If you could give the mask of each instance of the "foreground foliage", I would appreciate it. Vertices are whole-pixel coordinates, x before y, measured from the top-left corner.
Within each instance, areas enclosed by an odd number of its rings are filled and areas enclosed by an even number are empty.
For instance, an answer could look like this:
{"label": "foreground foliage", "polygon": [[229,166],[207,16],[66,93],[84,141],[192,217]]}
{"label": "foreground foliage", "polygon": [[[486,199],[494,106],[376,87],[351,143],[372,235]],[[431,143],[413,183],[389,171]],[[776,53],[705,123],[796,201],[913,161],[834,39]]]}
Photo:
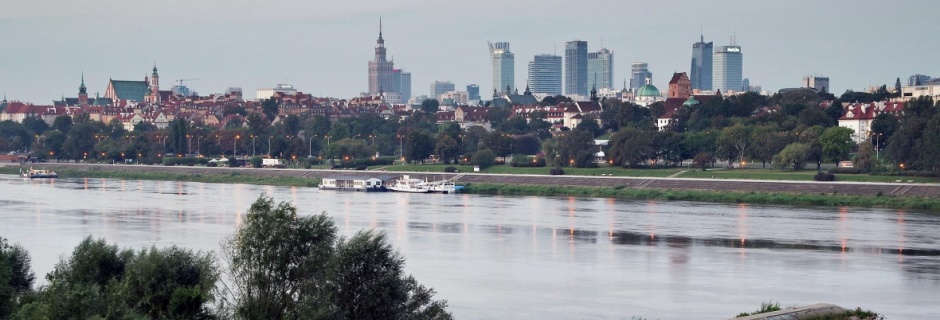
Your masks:
{"label": "foreground foliage", "polygon": [[451,315],[446,312],[446,300],[432,300],[434,290],[421,286],[413,277],[404,275],[404,260],[387,241],[384,234],[371,231],[363,231],[348,239],[337,237],[335,223],[325,214],[298,217],[295,206],[285,203],[275,205],[273,199],[262,196],[252,205],[245,222],[231,239],[222,248],[230,266],[235,317],[241,319],[313,318],[318,319],[450,319]]}

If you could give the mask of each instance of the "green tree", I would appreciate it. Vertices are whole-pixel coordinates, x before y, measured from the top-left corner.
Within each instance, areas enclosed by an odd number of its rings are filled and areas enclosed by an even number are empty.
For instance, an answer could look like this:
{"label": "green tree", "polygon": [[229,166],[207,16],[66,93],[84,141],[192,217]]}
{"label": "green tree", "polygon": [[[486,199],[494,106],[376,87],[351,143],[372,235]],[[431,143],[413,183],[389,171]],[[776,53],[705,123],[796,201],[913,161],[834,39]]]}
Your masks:
{"label": "green tree", "polygon": [[471,156],[470,160],[470,164],[478,166],[482,169],[488,168],[495,164],[496,155],[492,150],[486,149],[482,149],[477,151]]}
{"label": "green tree", "polygon": [[52,125],[52,128],[61,131],[67,135],[73,124],[71,117],[66,115],[60,115],[55,118]]}
{"label": "green tree", "polygon": [[279,101],[273,97],[263,101],[261,105],[262,109],[262,112],[265,116],[269,123],[273,122],[275,118],[279,113],[279,107],[280,101]]}
{"label": "green tree", "polygon": [[693,159],[693,167],[699,168],[703,171],[706,171],[707,167],[715,162],[715,160],[712,154],[708,152],[702,152],[695,155]]}
{"label": "green tree", "polygon": [[505,134],[497,132],[493,132],[486,136],[485,140],[483,141],[483,145],[487,148],[491,150],[499,157],[504,158],[512,154],[512,148],[513,138]]}
{"label": "green tree", "polygon": [[429,134],[423,131],[415,131],[408,135],[406,143],[406,159],[408,162],[419,161],[423,164],[428,157],[432,155],[435,147],[433,137]]}
{"label": "green tree", "polygon": [[557,137],[557,153],[558,159],[563,166],[570,166],[582,168],[592,166],[595,153],[597,149],[592,136],[590,132],[574,130],[576,131],[569,131]]}
{"label": "green tree", "polygon": [[84,123],[75,126],[68,131],[67,136],[62,145],[62,152],[54,157],[59,158],[66,158],[78,160],[83,158],[85,153],[93,153],[95,150],[95,134],[98,132],[92,124],[88,123]]}
{"label": "green tree", "polygon": [[823,158],[832,162],[838,162],[848,158],[848,155],[854,146],[852,139],[853,130],[845,127],[830,127],[823,132],[819,139],[822,149]]}
{"label": "green tree", "polygon": [[28,116],[24,118],[22,123],[26,130],[35,134],[42,134],[51,128],[45,123],[40,117],[36,116]]}
{"label": "green tree", "polygon": [[19,245],[10,245],[5,238],[0,238],[0,319],[7,319],[14,313],[17,302],[22,296],[30,292],[36,275],[30,270],[30,257],[28,252],[24,248]]}
{"label": "green tree", "polygon": [[636,167],[655,157],[656,151],[653,144],[654,143],[652,134],[646,131],[639,130],[631,127],[627,127],[620,130],[611,135],[608,146],[607,156],[615,164],[626,167]]}
{"label": "green tree", "polygon": [[728,151],[722,153],[729,155],[727,158],[729,167],[735,160],[743,160],[743,158],[747,153],[748,149],[752,144],[752,137],[753,127],[747,126],[740,123],[734,125],[723,129],[719,137],[719,146],[725,146],[724,149]]}
{"label": "green tree", "polygon": [[215,298],[214,293],[219,274],[212,255],[172,246],[172,247],[160,249],[153,247],[141,250],[128,262],[120,288],[120,294],[130,308],[153,319],[203,319],[210,318],[211,312],[208,306]]}
{"label": "green tree", "polygon": [[874,156],[874,150],[870,141],[866,141],[860,144],[859,151],[853,159],[853,167],[863,172],[870,172],[871,170],[879,165],[877,160]]}
{"label": "green tree", "polygon": [[779,169],[784,169],[791,165],[796,171],[802,170],[806,162],[809,158],[810,150],[810,146],[803,143],[793,143],[786,146],[778,155],[774,157],[774,166]]}
{"label": "green tree", "polygon": [[439,109],[439,104],[438,100],[434,99],[426,99],[421,102],[420,109],[421,110],[426,113],[431,114],[432,114],[436,113]]}
{"label": "green tree", "polygon": [[434,153],[446,164],[448,164],[452,161],[456,161],[457,158],[460,154],[460,149],[458,144],[456,140],[451,137],[447,135],[441,135],[437,139]]}

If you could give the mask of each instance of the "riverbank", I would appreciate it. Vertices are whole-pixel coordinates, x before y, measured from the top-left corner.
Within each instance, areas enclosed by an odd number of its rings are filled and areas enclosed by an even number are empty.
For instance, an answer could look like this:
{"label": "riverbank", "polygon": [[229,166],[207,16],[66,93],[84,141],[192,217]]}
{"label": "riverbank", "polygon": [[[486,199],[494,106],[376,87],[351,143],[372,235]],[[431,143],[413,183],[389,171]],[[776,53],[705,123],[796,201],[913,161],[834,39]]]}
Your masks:
{"label": "riverbank", "polygon": [[[917,183],[809,182],[715,179],[691,179],[647,177],[548,176],[544,175],[460,173],[456,174],[409,172],[387,172],[340,170],[320,170],[169,166],[49,163],[40,166],[57,171],[61,177],[181,181],[212,183],[235,183],[311,187],[318,186],[321,177],[339,174],[368,176],[378,174],[410,174],[413,178],[435,180],[452,179],[465,186],[468,193],[482,194],[592,197],[673,201],[689,201],[810,206],[845,206],[911,209],[940,212],[940,185]],[[20,168],[16,165],[0,166],[0,173],[16,174]]]}
{"label": "riverbank", "polygon": [[[316,187],[320,184],[320,179],[315,177],[264,176],[253,175],[236,172],[194,173],[179,173],[112,170],[97,170],[93,168],[88,170],[56,169],[60,177],[77,178],[109,178],[114,179],[137,180],[180,181],[208,183],[232,183],[266,185],[283,186]],[[18,174],[18,167],[0,167],[0,174]]]}
{"label": "riverbank", "polygon": [[934,212],[940,212],[940,199],[935,199],[915,197],[892,197],[882,196],[878,197],[824,194],[805,194],[757,192],[653,189],[640,189],[608,187],[538,185],[482,184],[473,183],[465,185],[467,193],[501,195],[567,196],[612,198],[642,200],[681,201],[689,201],[723,203],[738,203],[805,206],[845,206],[923,210]]}

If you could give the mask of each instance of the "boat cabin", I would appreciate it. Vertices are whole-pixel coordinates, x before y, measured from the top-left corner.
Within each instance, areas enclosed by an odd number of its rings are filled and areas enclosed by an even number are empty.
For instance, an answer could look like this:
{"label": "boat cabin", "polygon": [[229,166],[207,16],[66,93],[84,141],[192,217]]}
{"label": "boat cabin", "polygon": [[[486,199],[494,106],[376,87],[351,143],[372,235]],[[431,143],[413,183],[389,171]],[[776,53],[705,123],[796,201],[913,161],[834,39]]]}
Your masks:
{"label": "boat cabin", "polygon": [[320,189],[333,190],[366,191],[385,191],[385,180],[378,177],[352,176],[332,176],[322,178]]}

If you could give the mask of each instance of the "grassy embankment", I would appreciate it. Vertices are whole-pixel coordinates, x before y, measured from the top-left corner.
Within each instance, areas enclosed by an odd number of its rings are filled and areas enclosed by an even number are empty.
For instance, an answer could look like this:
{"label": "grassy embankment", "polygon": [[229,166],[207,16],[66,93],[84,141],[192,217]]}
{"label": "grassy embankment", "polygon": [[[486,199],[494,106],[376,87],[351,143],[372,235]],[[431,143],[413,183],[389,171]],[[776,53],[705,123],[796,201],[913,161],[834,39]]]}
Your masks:
{"label": "grassy embankment", "polygon": [[[628,169],[617,167],[608,167],[604,166],[599,168],[563,168],[566,175],[600,176],[605,175],[632,177],[666,177],[684,170],[679,168],[657,169]],[[482,170],[478,173],[503,174],[529,174],[548,175],[551,167],[513,167],[509,165],[497,165]],[[382,170],[399,172],[400,171],[425,172],[444,172],[444,168],[452,165],[436,164],[419,164],[405,165],[397,164],[399,165],[385,166],[381,167]],[[453,165],[461,173],[473,173],[473,166],[465,165]]]}
{"label": "grassy embankment", "polygon": [[[710,169],[706,171],[692,170],[682,173],[677,177],[682,178],[746,179],[752,180],[780,180],[803,181],[813,181],[813,176],[818,172],[815,170],[804,170],[800,171],[760,169],[750,168],[746,169]],[[940,179],[924,177],[908,177],[884,175],[854,174],[836,174],[836,181],[861,182],[895,182],[898,180],[905,182],[910,181],[916,183],[940,183]]]}
{"label": "grassy embankment", "polygon": [[[207,183],[233,183],[267,185],[286,186],[316,187],[321,181],[317,178],[287,177],[265,177],[239,173],[197,174],[173,173],[115,170],[78,170],[56,169],[59,176],[65,178],[104,178],[136,180],[185,181]],[[0,167],[0,174],[18,174],[18,167]]]}
{"label": "grassy embankment", "polygon": [[535,185],[479,184],[475,183],[466,185],[466,191],[470,193],[483,194],[551,196],[573,196],[672,201],[690,201],[728,203],[772,204],[791,205],[820,206],[846,206],[912,209],[940,212],[940,199],[934,199],[914,197],[860,196],[821,194],[805,194],[771,193],[688,190],[640,189],[618,187],[541,186]]}

